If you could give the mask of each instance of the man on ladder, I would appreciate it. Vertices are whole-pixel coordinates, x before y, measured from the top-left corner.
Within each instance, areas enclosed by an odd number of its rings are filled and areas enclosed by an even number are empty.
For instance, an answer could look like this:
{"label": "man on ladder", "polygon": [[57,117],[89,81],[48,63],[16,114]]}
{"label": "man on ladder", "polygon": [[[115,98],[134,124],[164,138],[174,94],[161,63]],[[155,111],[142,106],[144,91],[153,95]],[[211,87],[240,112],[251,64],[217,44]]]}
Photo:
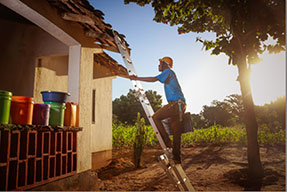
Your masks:
{"label": "man on ladder", "polygon": [[[166,57],[160,60],[159,71],[163,72],[155,77],[137,77],[137,74],[129,55],[129,51],[126,46],[126,43],[118,35],[118,34],[112,31],[115,41],[122,56],[124,62],[126,66],[134,87],[136,91],[136,95],[139,100],[158,139],[160,144],[163,149],[165,154],[161,155],[159,159],[160,164],[167,174],[169,178],[173,183],[178,190],[183,191],[196,191],[191,184],[189,179],[182,168],[181,164],[180,149],[180,143],[183,122],[182,121],[185,108],[185,100],[178,82],[176,78],[175,73],[171,70],[173,63],[171,58]],[[166,94],[169,104],[161,109],[155,114],[151,106],[149,101],[144,93],[144,90],[139,81],[154,82],[158,80],[165,84],[165,90]],[[172,118],[174,120],[172,132],[176,135],[174,141],[173,152],[175,161],[171,159],[172,154],[170,152],[171,143],[167,134],[162,125],[161,120],[168,117]],[[166,144],[168,144],[168,148]]]}
{"label": "man on ladder", "polygon": [[[172,148],[173,159],[176,164],[181,164],[181,134],[183,130],[183,115],[186,108],[186,104],[185,99],[175,73],[171,68],[173,67],[173,60],[169,57],[164,57],[161,59],[159,59],[160,65],[159,63],[158,69],[161,73],[154,77],[138,77],[134,75],[129,77],[131,80],[135,80],[149,82],[154,82],[159,81],[164,84],[164,87],[166,98],[169,103],[154,113],[152,117],[165,143],[168,148]],[[173,147],[170,139],[161,121],[168,118],[170,118],[170,125],[172,130],[173,138]]]}

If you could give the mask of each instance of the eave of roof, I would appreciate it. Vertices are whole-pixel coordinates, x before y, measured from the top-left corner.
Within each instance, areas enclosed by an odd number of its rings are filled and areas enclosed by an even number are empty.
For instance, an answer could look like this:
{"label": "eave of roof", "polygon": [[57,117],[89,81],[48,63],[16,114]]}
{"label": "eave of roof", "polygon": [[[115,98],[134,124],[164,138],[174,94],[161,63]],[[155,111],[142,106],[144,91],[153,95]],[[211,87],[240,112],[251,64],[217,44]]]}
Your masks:
{"label": "eave of roof", "polygon": [[[114,39],[112,29],[112,25],[108,24],[104,22],[104,14],[102,11],[98,10],[91,6],[87,0],[47,0],[49,4],[57,9],[58,13],[65,21],[79,24],[82,28],[86,37],[90,38],[92,42],[102,48],[111,51],[120,53]],[[128,73],[126,68],[119,64],[112,58],[106,53],[100,54],[95,54],[95,62],[110,69],[112,74],[123,77],[128,78]],[[122,39],[126,44],[128,48],[129,44],[124,40],[125,36],[121,34],[114,30]]]}
{"label": "eave of roof", "polygon": [[[104,13],[98,10],[91,6],[87,0],[47,0],[51,6],[56,8],[59,14],[65,21],[79,24],[84,32],[85,36],[88,37],[93,44],[98,45],[102,48],[110,51],[119,52],[112,33],[112,26],[104,22]],[[118,33],[120,37],[124,40],[127,46],[128,47],[128,43],[123,39],[126,37],[122,34]]]}
{"label": "eave of roof", "polygon": [[120,76],[126,78],[129,76],[126,68],[119,64],[113,59],[110,56],[103,52],[104,53],[95,54],[94,56],[94,60],[95,64],[99,64],[104,66],[110,69],[111,73],[115,76]]}

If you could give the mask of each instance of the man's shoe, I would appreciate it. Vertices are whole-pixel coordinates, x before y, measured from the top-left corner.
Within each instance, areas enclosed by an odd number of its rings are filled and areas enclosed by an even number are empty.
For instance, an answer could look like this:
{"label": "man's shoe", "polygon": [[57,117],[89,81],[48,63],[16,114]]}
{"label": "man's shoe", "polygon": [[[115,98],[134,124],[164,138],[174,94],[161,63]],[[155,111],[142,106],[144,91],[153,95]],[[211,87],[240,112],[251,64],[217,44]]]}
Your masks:
{"label": "man's shoe", "polygon": [[172,148],[173,146],[171,141],[167,141],[169,142],[165,142],[167,148]]}
{"label": "man's shoe", "polygon": [[169,159],[173,159],[172,149],[170,148],[166,148],[166,149],[168,153],[166,153],[167,158]]}
{"label": "man's shoe", "polygon": [[173,160],[175,164],[181,164],[181,159],[180,159],[173,157]]}
{"label": "man's shoe", "polygon": [[181,164],[181,160],[173,160],[175,164]]}

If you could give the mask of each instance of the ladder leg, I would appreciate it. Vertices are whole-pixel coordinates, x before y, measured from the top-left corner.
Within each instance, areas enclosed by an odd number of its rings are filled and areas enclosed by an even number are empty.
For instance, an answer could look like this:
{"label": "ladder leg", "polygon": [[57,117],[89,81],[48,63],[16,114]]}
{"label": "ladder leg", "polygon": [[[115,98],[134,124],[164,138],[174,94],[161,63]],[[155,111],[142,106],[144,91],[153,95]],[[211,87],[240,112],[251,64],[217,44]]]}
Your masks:
{"label": "ladder leg", "polygon": [[177,168],[175,169],[176,171],[180,176],[180,178],[183,178],[183,181],[182,181],[184,184],[186,190],[189,191],[195,191],[195,190],[191,183],[190,182],[189,178],[188,178],[183,169],[181,165],[179,164],[174,166]]}
{"label": "ladder leg", "polygon": [[166,173],[168,177],[172,182],[176,188],[177,190],[182,191],[185,189],[181,186],[180,182],[178,182],[178,178],[177,180],[175,173],[174,175],[174,172],[169,164],[168,165],[164,158],[162,154],[159,158],[159,162],[161,166],[164,170]]}
{"label": "ladder leg", "polygon": [[[178,186],[181,191],[195,191],[195,190],[191,184],[189,179],[182,168],[181,164],[176,164],[171,160],[170,160],[165,156],[167,155],[161,155],[160,158],[161,161],[165,163],[163,164],[166,166],[162,166],[165,170],[167,172],[172,175],[171,180]],[[169,174],[168,176],[170,177]]]}

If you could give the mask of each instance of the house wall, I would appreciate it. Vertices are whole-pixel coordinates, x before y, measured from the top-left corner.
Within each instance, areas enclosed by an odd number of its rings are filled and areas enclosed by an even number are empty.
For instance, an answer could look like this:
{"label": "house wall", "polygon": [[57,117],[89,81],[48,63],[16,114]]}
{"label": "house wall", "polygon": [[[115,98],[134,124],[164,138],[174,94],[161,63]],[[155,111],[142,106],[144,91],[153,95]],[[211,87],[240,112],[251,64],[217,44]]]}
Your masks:
{"label": "house wall", "polygon": [[97,79],[93,80],[93,87],[96,91],[95,116],[95,124],[92,124],[92,151],[95,152],[99,151],[108,150],[112,148],[112,142],[111,140],[103,139],[103,137],[106,137],[111,138],[112,136],[112,97],[112,77],[109,77],[105,78]]}
{"label": "house wall", "polygon": [[[102,162],[106,162],[111,159],[112,141],[112,77],[106,78],[102,78],[94,80],[93,78],[94,58],[94,54],[102,52],[102,50],[94,48],[81,48],[81,58],[80,81],[79,118],[79,125],[85,128],[82,131],[78,133],[78,156],[80,157],[78,160],[78,171],[84,171],[95,167],[93,163],[97,163],[97,167],[105,165],[106,164]],[[95,107],[95,124],[92,124],[93,92],[94,88],[96,90]],[[100,155],[93,155],[97,153]]]}
{"label": "house wall", "polygon": [[95,122],[92,126],[91,150],[92,152],[92,170],[108,165],[111,161],[112,157],[112,81],[113,77],[107,77],[93,80],[93,86],[96,92],[95,107]]}
{"label": "house wall", "polygon": [[80,80],[79,103],[79,125],[84,129],[78,133],[77,148],[78,154],[78,167],[77,165],[78,172],[80,172],[91,169],[91,122],[92,114],[91,116],[92,94],[92,77],[93,61],[90,56],[93,55],[93,50],[86,48],[81,48],[80,74]]}
{"label": "house wall", "polygon": [[[112,81],[113,77],[108,77],[95,79],[93,78],[94,58],[94,54],[100,51],[99,49],[81,48],[80,86],[79,105],[79,126],[84,128],[78,134],[78,172],[82,172],[90,169],[94,169],[102,167],[108,164],[112,157]],[[41,91],[46,90],[67,91],[68,79],[68,55],[56,55],[37,58],[35,74],[35,85],[34,94],[35,102],[42,102],[42,97],[40,93]],[[95,103],[95,124],[92,123],[93,95],[93,90],[96,90]]]}
{"label": "house wall", "polygon": [[0,90],[7,90],[13,92],[13,95],[33,96],[35,65],[36,58],[42,56],[46,56],[56,54],[68,54],[68,47],[35,25],[20,23],[9,20],[0,19],[0,24],[1,28],[0,33],[0,73],[1,71],[0,80]]}
{"label": "house wall", "polygon": [[43,103],[41,92],[42,91],[49,90],[67,92],[68,88],[68,55],[55,55],[53,56],[48,56],[40,57],[36,59],[35,77],[34,86],[34,94],[33,94],[35,101],[35,103]]}

